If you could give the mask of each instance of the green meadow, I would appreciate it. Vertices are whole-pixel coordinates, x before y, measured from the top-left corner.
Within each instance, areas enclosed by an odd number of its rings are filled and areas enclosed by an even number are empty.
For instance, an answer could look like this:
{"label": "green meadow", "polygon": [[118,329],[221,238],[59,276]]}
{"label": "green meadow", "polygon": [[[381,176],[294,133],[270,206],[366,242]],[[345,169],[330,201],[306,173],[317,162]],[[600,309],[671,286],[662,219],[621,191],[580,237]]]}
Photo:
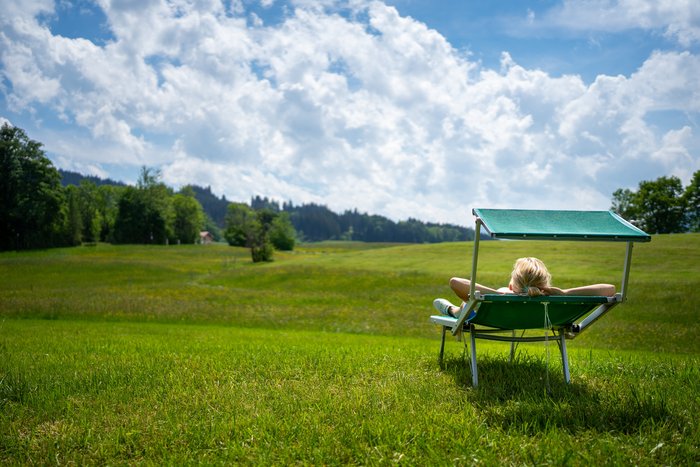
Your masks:
{"label": "green meadow", "polygon": [[[252,264],[248,250],[223,246],[97,246],[0,254],[0,464],[222,464],[589,465],[690,465],[700,463],[700,234],[655,236],[650,244],[635,244],[628,299],[568,344],[572,384],[565,385],[556,343],[520,345],[515,361],[510,363],[507,343],[478,342],[480,387],[473,389],[463,342],[448,340],[444,363],[437,362],[441,330],[429,322],[434,297],[452,298],[448,278],[469,275],[473,244],[399,245],[332,242],[299,246],[293,253],[277,253],[273,263]],[[624,243],[481,242],[478,281],[495,286],[505,285],[515,258],[536,255],[546,262],[558,287],[605,281],[621,286]]]}

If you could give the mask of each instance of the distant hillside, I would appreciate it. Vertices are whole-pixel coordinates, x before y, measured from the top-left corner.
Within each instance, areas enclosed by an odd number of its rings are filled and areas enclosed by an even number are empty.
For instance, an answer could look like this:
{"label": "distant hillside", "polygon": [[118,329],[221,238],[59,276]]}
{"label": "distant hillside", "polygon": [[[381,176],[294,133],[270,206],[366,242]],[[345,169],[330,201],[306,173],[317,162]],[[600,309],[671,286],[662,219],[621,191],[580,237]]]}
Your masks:
{"label": "distant hillside", "polygon": [[224,195],[219,198],[211,192],[211,187],[204,188],[196,185],[188,185],[194,191],[196,199],[200,202],[204,210],[210,217],[220,228],[224,228],[225,224],[225,218],[228,206],[230,203]]}
{"label": "distant hillside", "polygon": [[264,208],[288,213],[292,223],[299,236],[306,241],[341,240],[352,240],[368,242],[429,243],[433,243],[474,240],[474,229],[448,224],[425,223],[416,219],[409,218],[408,220],[396,222],[383,216],[360,213],[356,210],[347,210],[341,214],[337,214],[325,206],[312,203],[294,206],[292,202],[282,204],[282,207],[275,201],[255,196],[251,201],[251,205],[255,210]]}
{"label": "distant hillside", "polygon": [[63,186],[72,185],[78,186],[83,179],[91,182],[98,186],[105,185],[122,186],[126,186],[124,182],[115,181],[109,178],[105,179],[95,176],[83,175],[79,173],[75,172],[58,169],[59,173],[61,176],[61,182]]}

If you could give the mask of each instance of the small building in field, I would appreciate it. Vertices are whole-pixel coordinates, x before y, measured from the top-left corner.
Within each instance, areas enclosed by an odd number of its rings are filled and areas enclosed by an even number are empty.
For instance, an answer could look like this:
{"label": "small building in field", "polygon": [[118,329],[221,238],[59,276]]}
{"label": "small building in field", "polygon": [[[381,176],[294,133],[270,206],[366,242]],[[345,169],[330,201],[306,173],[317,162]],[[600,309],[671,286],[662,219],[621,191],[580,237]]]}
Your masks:
{"label": "small building in field", "polygon": [[200,232],[199,243],[202,244],[210,244],[214,242],[214,238],[212,234],[210,232],[206,231],[202,231]]}

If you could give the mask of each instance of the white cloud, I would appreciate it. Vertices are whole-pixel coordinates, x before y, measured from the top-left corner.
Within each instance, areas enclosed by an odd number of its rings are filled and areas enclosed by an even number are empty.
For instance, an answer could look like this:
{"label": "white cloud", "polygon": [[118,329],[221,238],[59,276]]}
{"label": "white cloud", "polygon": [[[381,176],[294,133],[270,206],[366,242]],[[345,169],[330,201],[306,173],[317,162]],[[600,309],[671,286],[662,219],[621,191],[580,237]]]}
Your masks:
{"label": "white cloud", "polygon": [[[687,53],[662,53],[656,52],[637,71],[628,78],[621,76],[615,77],[599,76],[596,81],[577,97],[561,108],[558,132],[571,148],[585,153],[588,140],[595,152],[603,150],[633,164],[652,158],[660,160],[654,153],[667,145],[663,131],[650,122],[650,114],[661,111],[672,111],[688,114],[697,114],[700,110],[700,89],[693,78],[700,73],[700,57]],[[670,164],[663,165],[669,170],[686,173],[684,178],[689,179],[689,174],[698,169],[698,158],[684,158],[685,170]],[[698,141],[691,133],[682,141],[686,148],[697,148]]]}
{"label": "white cloud", "polygon": [[675,40],[682,46],[687,47],[700,42],[700,3],[694,0],[592,0],[586,1],[564,0],[563,4],[554,7],[543,17],[543,23],[558,26],[570,30],[618,32],[631,29],[658,30],[671,40]]}
{"label": "white cloud", "polygon": [[695,116],[700,110],[699,86],[700,59],[692,53],[656,52],[631,76],[600,76],[588,86],[577,76],[556,77],[520,66],[505,52],[499,70],[485,69],[456,50],[437,32],[379,2],[351,1],[351,13],[298,1],[277,26],[247,21],[246,2],[233,2],[227,12],[220,2],[151,1],[131,2],[100,0],[115,40],[102,45],[55,36],[33,18],[52,4],[28,5],[19,23],[0,16],[1,73],[8,85],[4,91],[15,112],[52,112],[70,129],[66,132],[44,131],[46,147],[65,166],[106,175],[107,167],[160,166],[165,181],[176,186],[195,182],[237,201],[260,195],[282,200],[323,203],[336,210],[356,208],[402,220],[408,217],[466,224],[473,206],[605,209],[615,188],[671,173],[687,178],[700,167],[698,136],[692,123],[661,126],[652,118],[655,112],[677,112]]}
{"label": "white cloud", "polygon": [[663,166],[667,168],[669,175],[675,175],[684,180],[688,181],[692,176],[693,158],[690,153],[688,147],[692,144],[693,134],[691,127],[686,126],[678,130],[672,130],[663,135],[661,143],[656,151],[651,154],[651,158],[660,162]]}
{"label": "white cloud", "polygon": [[26,22],[35,23],[35,18],[41,14],[52,15],[55,11],[55,5],[53,0],[25,0],[21,2],[6,1],[2,2],[2,8],[0,11],[0,21],[21,23]]}

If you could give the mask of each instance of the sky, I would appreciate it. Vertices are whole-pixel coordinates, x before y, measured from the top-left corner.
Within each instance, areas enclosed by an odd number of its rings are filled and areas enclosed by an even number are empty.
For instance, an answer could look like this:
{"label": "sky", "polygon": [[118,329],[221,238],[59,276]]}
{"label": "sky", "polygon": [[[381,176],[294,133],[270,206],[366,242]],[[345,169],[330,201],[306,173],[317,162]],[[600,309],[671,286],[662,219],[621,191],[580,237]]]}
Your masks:
{"label": "sky", "polygon": [[0,0],[0,122],[16,125],[41,144],[56,167],[134,184],[143,166],[159,170],[165,183],[175,189],[197,183],[230,200],[248,202],[252,196],[325,205],[337,212],[353,209],[402,221],[409,218],[471,226],[471,208],[608,210],[616,188],[636,189],[641,181],[676,175],[685,186],[700,167],[700,4],[695,0],[498,0],[222,0]]}

